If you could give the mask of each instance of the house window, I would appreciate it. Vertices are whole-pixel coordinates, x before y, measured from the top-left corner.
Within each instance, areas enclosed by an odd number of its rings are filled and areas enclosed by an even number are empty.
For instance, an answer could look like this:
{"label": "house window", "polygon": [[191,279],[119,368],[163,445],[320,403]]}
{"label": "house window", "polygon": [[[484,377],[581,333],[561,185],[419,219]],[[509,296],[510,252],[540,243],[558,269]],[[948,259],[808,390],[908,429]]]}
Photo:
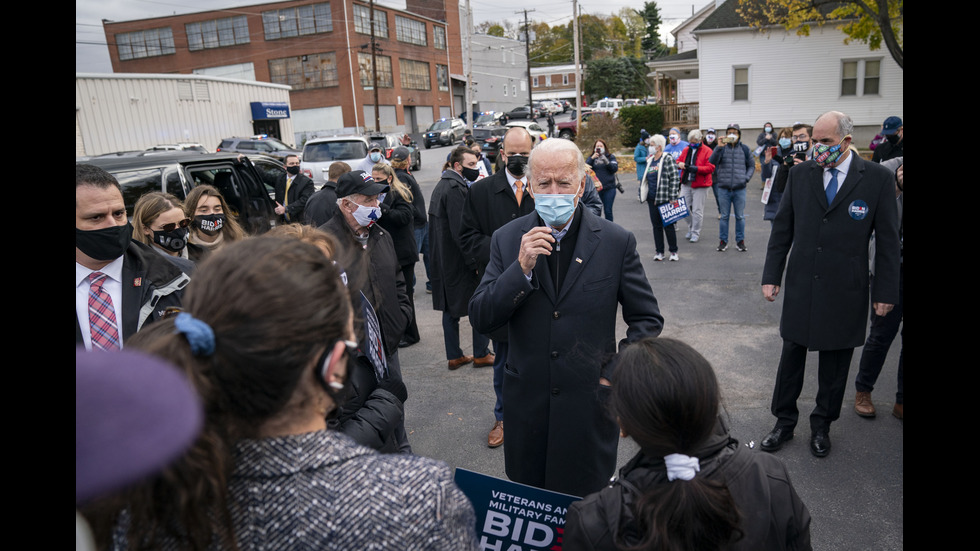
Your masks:
{"label": "house window", "polygon": [[733,67],[733,101],[748,101],[749,95],[749,67]]}
{"label": "house window", "polygon": [[115,39],[120,60],[126,60],[157,56],[175,54],[175,49],[172,31],[171,27],[165,27],[127,33],[116,34]]}
{"label": "house window", "polygon": [[539,77],[535,76],[533,77],[532,78],[532,88],[537,88],[539,85],[538,78]]}
{"label": "house window", "polygon": [[311,89],[335,86],[339,85],[335,53],[329,52],[269,60],[270,79],[272,83],[291,85],[295,90]]}
{"label": "house window", "polygon": [[400,59],[400,71],[401,85],[403,89],[431,90],[429,63],[404,59]]}
{"label": "house window", "polygon": [[562,84],[564,85],[568,85],[569,83],[569,76],[567,73],[562,75]]}
{"label": "house window", "polygon": [[[376,55],[377,63],[377,79],[379,88],[393,88],[393,81],[391,59],[389,56]],[[361,85],[366,89],[371,89],[373,81],[373,74],[371,62],[372,57],[370,53],[359,52],[358,55],[360,78]]]}
{"label": "house window", "polygon": [[245,15],[227,18],[190,23],[185,25],[189,50],[196,51],[208,48],[214,48],[250,43],[248,24]]}
{"label": "house window", "polygon": [[[371,25],[370,8],[368,7],[354,4],[354,15],[355,31],[364,34],[371,34]],[[387,13],[383,11],[376,9],[374,11],[374,36],[388,39]]]}
{"label": "house window", "polygon": [[266,40],[271,40],[321,33],[332,32],[332,27],[331,11],[329,2],[262,12],[263,27]]}
{"label": "house window", "polygon": [[435,49],[445,50],[447,46],[446,39],[446,31],[444,27],[433,25],[433,39]]}
{"label": "house window", "polygon": [[424,22],[396,15],[395,17],[396,23],[396,36],[398,41],[423,46],[427,46],[427,41],[426,26]]}
{"label": "house window", "polygon": [[546,75],[545,80],[545,85],[546,87],[550,87],[552,86],[552,82],[551,75]]}
{"label": "house window", "polygon": [[878,95],[880,82],[880,59],[872,60],[846,60],[842,62],[841,96],[853,96]]}
{"label": "house window", "polygon": [[508,85],[506,84],[504,85],[503,86],[503,93],[504,97],[508,97]]}
{"label": "house window", "polygon": [[[512,93],[515,98],[516,98],[517,94],[516,95],[517,89],[516,84],[515,84],[513,85],[512,86]],[[526,81],[522,81],[522,91],[526,84]]]}
{"label": "house window", "polygon": [[437,65],[437,83],[439,91],[449,91],[449,78],[448,67],[444,65]]}

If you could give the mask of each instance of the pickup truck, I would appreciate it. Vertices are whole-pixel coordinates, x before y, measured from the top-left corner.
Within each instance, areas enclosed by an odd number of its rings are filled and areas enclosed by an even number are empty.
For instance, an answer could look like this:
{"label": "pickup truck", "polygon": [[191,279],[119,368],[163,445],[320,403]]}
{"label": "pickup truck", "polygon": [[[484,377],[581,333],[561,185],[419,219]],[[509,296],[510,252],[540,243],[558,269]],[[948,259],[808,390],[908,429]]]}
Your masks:
{"label": "pickup truck", "polygon": [[[574,140],[578,133],[575,118],[573,118],[569,121],[558,123],[556,129],[558,133],[558,137],[570,140]],[[583,112],[581,117],[584,126],[591,116],[593,116],[594,112]]]}

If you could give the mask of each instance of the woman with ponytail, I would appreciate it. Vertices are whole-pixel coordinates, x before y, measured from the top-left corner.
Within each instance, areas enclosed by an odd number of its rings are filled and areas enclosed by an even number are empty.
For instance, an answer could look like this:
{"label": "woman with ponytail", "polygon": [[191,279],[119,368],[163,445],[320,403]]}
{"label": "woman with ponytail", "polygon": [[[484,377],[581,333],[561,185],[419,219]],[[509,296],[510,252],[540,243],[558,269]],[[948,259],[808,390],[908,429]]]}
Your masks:
{"label": "woman with ponytail", "polygon": [[612,405],[623,435],[632,437],[642,450],[623,467],[610,486],[569,507],[563,541],[563,551],[584,550],[771,550],[810,549],[809,513],[792,486],[786,468],[776,457],[744,448],[730,435],[721,413],[719,386],[711,365],[697,351],[682,342],[664,338],[647,338],[633,344],[620,355],[613,382]]}
{"label": "woman with ponytail", "polygon": [[347,359],[355,347],[351,304],[338,267],[316,246],[291,237],[262,236],[229,244],[202,262],[185,294],[184,312],[146,327],[126,342],[126,346],[163,357],[186,371],[202,398],[206,414],[203,432],[189,452],[161,475],[128,491],[121,501],[99,504],[88,511],[100,549],[328,549],[422,549],[439,550],[476,549],[474,510],[453,481],[447,464],[416,456],[380,454],[327,427],[327,417],[336,410],[349,385]]}

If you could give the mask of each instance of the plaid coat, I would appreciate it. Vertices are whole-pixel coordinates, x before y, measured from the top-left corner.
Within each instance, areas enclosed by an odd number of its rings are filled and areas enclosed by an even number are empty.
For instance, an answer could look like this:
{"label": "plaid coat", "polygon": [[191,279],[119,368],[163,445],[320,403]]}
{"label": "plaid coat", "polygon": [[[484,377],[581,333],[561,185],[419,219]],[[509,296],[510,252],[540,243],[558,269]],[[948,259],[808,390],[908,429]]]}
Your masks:
{"label": "plaid coat", "polygon": [[[653,160],[652,158],[648,160],[647,178],[651,189],[656,191],[651,199],[654,205],[659,205],[678,198],[680,190],[680,180],[676,164],[672,157],[668,154],[664,154],[662,158],[662,164],[658,161]],[[661,168],[657,169],[659,163]]]}

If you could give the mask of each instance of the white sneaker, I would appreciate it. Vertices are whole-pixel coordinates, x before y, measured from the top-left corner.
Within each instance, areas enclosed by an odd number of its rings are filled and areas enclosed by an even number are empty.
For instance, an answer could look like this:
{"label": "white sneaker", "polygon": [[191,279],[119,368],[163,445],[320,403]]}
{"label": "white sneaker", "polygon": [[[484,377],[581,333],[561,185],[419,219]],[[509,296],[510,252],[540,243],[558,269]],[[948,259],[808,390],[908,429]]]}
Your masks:
{"label": "white sneaker", "polygon": [[697,243],[699,240],[699,236],[693,234],[690,240],[691,243]]}
{"label": "white sneaker", "polygon": [[678,261],[679,259],[678,254],[676,253],[671,253],[669,259],[671,261]]}
{"label": "white sneaker", "polygon": [[685,239],[690,240],[692,236],[692,232],[690,230],[686,233],[685,238]]}
{"label": "white sneaker", "polygon": [[657,253],[654,257],[654,261],[663,261],[664,259],[664,254],[660,253]]}

